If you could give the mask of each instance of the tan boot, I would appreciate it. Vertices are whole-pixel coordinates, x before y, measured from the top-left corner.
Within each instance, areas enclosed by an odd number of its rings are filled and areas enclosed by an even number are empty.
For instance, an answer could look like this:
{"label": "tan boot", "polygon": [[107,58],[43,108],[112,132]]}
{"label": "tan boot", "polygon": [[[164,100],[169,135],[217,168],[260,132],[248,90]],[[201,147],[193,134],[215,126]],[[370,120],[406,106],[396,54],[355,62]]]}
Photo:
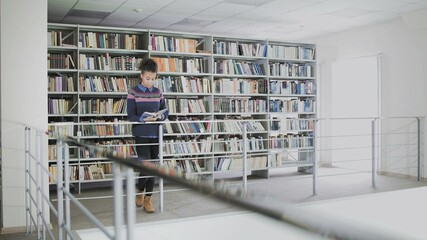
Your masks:
{"label": "tan boot", "polygon": [[146,196],[144,197],[143,206],[144,210],[148,213],[154,213],[154,209],[153,206],[151,202],[151,196]]}
{"label": "tan boot", "polygon": [[144,196],[143,194],[139,192],[140,193],[137,193],[135,200],[136,206],[138,207],[142,207],[144,202]]}

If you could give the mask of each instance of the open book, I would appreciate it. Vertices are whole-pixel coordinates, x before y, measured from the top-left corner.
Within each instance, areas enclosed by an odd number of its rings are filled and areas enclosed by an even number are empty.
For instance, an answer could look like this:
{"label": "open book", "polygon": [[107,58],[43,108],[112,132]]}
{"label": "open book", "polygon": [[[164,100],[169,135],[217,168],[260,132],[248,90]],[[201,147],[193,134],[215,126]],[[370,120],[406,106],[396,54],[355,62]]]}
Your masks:
{"label": "open book", "polygon": [[158,119],[162,119],[162,114],[168,110],[166,109],[162,109],[164,110],[161,110],[157,112],[144,112],[142,116],[145,122],[146,121],[154,121]]}

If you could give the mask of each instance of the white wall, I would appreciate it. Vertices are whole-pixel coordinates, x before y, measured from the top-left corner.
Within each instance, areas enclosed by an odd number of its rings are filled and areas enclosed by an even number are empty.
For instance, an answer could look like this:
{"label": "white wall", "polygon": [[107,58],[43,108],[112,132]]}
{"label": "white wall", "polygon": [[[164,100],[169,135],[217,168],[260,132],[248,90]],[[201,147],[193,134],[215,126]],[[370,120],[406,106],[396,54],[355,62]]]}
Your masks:
{"label": "white wall", "polygon": [[3,223],[2,230],[15,229],[25,226],[24,175],[24,127],[20,124],[27,124],[42,129],[47,129],[47,83],[46,79],[47,61],[47,37],[46,33],[47,23],[47,0],[1,0],[1,78],[1,104],[2,182],[2,202]]}
{"label": "white wall", "polygon": [[[320,68],[320,109],[320,117],[330,117],[332,112],[331,105],[331,98],[328,92],[331,88],[331,65],[334,60],[362,56],[382,54],[382,76],[381,111],[383,117],[426,115],[427,111],[427,43],[427,28],[406,24],[402,19],[390,22],[374,25],[367,27],[332,35],[322,38],[316,39],[318,54],[318,60]],[[329,158],[327,154],[321,154],[321,161],[327,162]],[[393,127],[383,123],[383,129],[388,130]],[[390,143],[392,140],[383,139],[382,144]],[[327,126],[323,126],[322,132],[328,132]],[[387,164],[382,164],[383,170],[387,170]],[[427,143],[426,135],[424,135],[424,143]],[[321,147],[327,147],[328,143],[324,143]]]}

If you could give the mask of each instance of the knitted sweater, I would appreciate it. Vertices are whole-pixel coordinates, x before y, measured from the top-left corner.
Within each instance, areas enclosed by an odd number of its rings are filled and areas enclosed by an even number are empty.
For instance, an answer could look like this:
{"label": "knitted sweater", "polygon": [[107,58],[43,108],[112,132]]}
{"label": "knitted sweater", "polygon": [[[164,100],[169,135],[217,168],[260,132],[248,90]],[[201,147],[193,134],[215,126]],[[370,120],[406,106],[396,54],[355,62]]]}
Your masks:
{"label": "knitted sweater", "polygon": [[[149,89],[146,88],[140,84],[133,88],[128,91],[127,100],[127,114],[130,122],[143,122],[141,115],[145,112],[156,112],[160,110],[166,109],[166,105],[165,100],[161,92],[158,88],[153,87]],[[132,127],[132,132],[133,136],[137,136],[145,138],[159,138],[159,124],[134,124]],[[161,120],[165,120],[168,116],[168,110],[161,115],[163,115]]]}

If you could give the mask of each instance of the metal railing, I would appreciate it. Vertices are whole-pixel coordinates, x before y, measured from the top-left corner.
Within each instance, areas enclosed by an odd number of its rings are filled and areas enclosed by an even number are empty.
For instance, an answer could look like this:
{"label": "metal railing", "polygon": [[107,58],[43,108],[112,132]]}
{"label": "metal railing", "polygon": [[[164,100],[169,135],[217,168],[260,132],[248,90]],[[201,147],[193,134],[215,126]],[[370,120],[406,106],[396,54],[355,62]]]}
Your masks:
{"label": "metal railing", "polygon": [[[205,184],[197,175],[186,174],[180,171],[173,171],[163,163],[164,157],[163,151],[165,142],[160,138],[159,145],[160,150],[159,159],[160,165],[139,165],[134,159],[120,157],[119,153],[107,150],[98,146],[86,144],[78,138],[57,135],[57,169],[64,169],[64,171],[57,171],[57,176],[52,175],[41,158],[43,149],[41,145],[41,136],[47,136],[45,131],[32,129],[28,127],[25,130],[25,159],[27,232],[31,233],[35,227],[38,239],[46,239],[46,234],[52,239],[76,239],[72,232],[70,214],[70,203],[75,204],[109,239],[133,239],[133,226],[135,222],[135,208],[134,204],[135,188],[135,177],[133,169],[143,170],[155,176],[160,176],[159,189],[160,211],[164,210],[163,201],[164,197],[163,178],[183,186],[236,205],[240,207],[272,217],[314,233],[339,239],[348,236],[352,238],[383,237],[388,234],[364,229],[364,233],[358,232],[359,227],[352,226],[351,230],[338,228],[332,224],[327,226],[321,224],[313,217],[310,221],[305,217],[300,217],[300,210],[296,210],[291,206],[287,206],[283,215],[283,205],[280,211],[274,207],[259,206],[243,197],[248,193],[247,188],[247,160],[249,152],[247,148],[248,144],[246,121],[242,120],[243,125],[242,138],[243,147],[240,153],[243,157],[242,176],[242,188],[231,190],[210,182]],[[113,162],[114,202],[114,232],[108,229],[70,192],[69,161],[69,144],[97,153],[101,152],[105,157]],[[396,131],[388,133],[378,131],[378,122],[384,120],[383,118],[363,118],[371,122],[371,132],[367,135],[371,140],[371,167],[372,187],[376,187],[376,180],[377,162],[380,150],[387,146],[378,144],[381,138],[388,134],[401,134]],[[422,179],[424,134],[422,127],[424,123],[424,117],[415,117],[417,129],[415,132],[407,131],[405,133],[416,134],[416,165],[418,182]],[[323,151],[334,151],[338,148],[321,149],[319,141],[333,137],[338,138],[355,136],[349,135],[331,136],[327,134],[319,134],[316,130],[320,122],[332,120],[337,121],[346,120],[336,118],[334,119],[312,119],[315,123],[312,136],[315,144],[310,152],[315,155],[319,155]],[[56,180],[57,195],[56,208],[50,201],[47,187],[46,176]],[[313,194],[317,193],[316,181],[317,177],[317,161],[313,161],[310,165],[303,165],[304,167],[311,166],[313,179]],[[49,211],[58,219],[57,235],[50,229]],[[31,131],[36,133],[34,154],[31,148]],[[126,196],[126,212],[124,215],[122,197]],[[123,194],[123,179],[126,179],[126,194]],[[398,236],[386,236],[390,239],[398,239]],[[268,143],[273,140],[272,136],[267,136]],[[163,128],[159,127],[161,137]],[[396,118],[400,119],[414,119],[412,118]],[[122,227],[126,221],[126,228]],[[127,234],[122,234],[125,229]],[[320,216],[323,220],[325,216]],[[186,121],[178,121],[182,123]]]}

